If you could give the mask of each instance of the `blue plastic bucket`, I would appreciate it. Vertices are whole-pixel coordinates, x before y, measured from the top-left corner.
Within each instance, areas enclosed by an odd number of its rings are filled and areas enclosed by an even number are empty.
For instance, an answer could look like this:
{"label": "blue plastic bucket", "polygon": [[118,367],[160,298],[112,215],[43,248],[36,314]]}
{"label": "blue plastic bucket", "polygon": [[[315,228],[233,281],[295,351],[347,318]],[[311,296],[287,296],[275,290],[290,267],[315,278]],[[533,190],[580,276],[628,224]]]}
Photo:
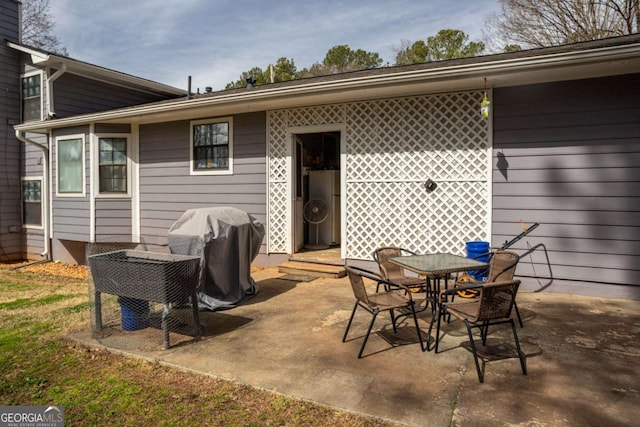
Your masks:
{"label": "blue plastic bucket", "polygon": [[146,328],[148,327],[149,307],[148,301],[132,298],[120,297],[118,300],[120,304],[121,318],[122,329],[125,331],[134,331]]}
{"label": "blue plastic bucket", "polygon": [[[490,258],[490,243],[483,241],[472,241],[470,242],[466,242],[466,257],[474,259],[483,262],[488,262]],[[473,277],[477,280],[482,281],[486,280],[488,274],[488,270],[474,270],[466,272]]]}

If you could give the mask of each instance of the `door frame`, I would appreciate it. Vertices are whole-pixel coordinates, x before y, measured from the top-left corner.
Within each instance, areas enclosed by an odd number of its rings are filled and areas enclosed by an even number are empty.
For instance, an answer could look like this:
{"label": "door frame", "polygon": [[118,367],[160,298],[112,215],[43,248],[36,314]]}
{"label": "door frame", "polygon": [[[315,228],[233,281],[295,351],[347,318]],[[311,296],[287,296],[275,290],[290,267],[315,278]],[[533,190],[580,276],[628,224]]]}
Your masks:
{"label": "door frame", "polygon": [[[292,253],[295,253],[304,248],[306,236],[305,235],[304,219],[302,218],[305,201],[305,198],[303,180],[299,168],[303,158],[304,151],[303,142],[298,136],[300,134],[293,134],[294,142],[293,162],[294,166],[293,173],[293,188],[294,194],[293,198],[294,202],[292,223],[294,228]],[[298,195],[298,184],[301,188],[301,196]]]}
{"label": "door frame", "polygon": [[342,260],[346,257],[346,165],[347,158],[346,151],[346,124],[342,123],[305,126],[287,127],[285,130],[287,137],[288,144],[287,149],[287,194],[289,194],[289,202],[287,208],[287,252],[291,254],[295,253],[295,216],[296,193],[295,189],[296,171],[299,166],[296,163],[296,135],[329,132],[340,132],[340,196],[341,212],[340,216],[341,234],[340,251]]}

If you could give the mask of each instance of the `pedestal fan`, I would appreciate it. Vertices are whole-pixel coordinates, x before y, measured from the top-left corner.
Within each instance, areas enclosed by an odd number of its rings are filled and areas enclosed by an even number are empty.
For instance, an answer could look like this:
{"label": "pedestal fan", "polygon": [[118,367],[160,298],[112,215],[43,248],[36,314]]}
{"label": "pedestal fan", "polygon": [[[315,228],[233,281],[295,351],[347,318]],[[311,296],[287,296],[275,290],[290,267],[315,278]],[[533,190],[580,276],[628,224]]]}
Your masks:
{"label": "pedestal fan", "polygon": [[312,199],[307,202],[304,207],[303,212],[304,219],[310,224],[314,224],[316,228],[316,233],[315,243],[310,243],[304,246],[310,249],[325,249],[329,247],[328,245],[319,243],[318,241],[319,235],[319,225],[327,219],[329,212],[328,206],[326,202],[320,199]]}

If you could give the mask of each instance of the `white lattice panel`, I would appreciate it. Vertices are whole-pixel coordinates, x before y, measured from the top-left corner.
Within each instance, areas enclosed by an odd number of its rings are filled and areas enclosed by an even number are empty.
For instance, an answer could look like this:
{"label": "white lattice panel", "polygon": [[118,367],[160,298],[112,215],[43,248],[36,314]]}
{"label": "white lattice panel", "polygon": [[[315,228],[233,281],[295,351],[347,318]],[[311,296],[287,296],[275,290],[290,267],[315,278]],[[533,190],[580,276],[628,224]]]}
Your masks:
{"label": "white lattice panel", "polygon": [[289,219],[289,209],[287,204],[290,199],[287,195],[287,185],[283,182],[273,182],[268,185],[269,191],[269,211],[268,215],[269,221],[269,230],[268,241],[271,252],[285,252],[287,248],[287,234],[289,229],[287,226]]}
{"label": "white lattice panel", "polygon": [[275,111],[270,113],[268,117],[269,129],[268,133],[269,143],[269,178],[270,182],[285,182],[287,178],[287,154],[289,151],[286,131],[287,125],[287,111]]}
{"label": "white lattice panel", "polygon": [[330,105],[328,106],[322,106],[289,110],[288,121],[288,126],[292,127],[301,126],[308,126],[339,123],[344,123],[344,105]]}
{"label": "white lattice panel", "polygon": [[[282,174],[288,171],[286,127],[326,124],[346,124],[346,174],[346,240],[347,258],[370,259],[373,249],[384,244],[394,244],[425,252],[443,251],[462,253],[465,241],[476,239],[487,240],[489,159],[488,124],[478,113],[482,92],[457,93],[373,101],[272,112],[269,116],[270,136],[270,182],[282,181]],[[287,210],[274,207],[290,199],[284,195],[270,193],[270,251],[279,252],[287,250],[285,237],[291,228],[290,219],[281,217]],[[437,189],[429,194],[422,183],[430,178],[438,183]],[[269,187],[274,191],[286,191],[286,185]]]}
{"label": "white lattice panel", "polygon": [[[347,229],[347,240],[352,251],[358,254],[349,257],[369,258],[376,247],[392,244],[407,247],[416,247],[416,242],[426,243],[429,238],[429,218],[425,216],[416,216],[412,215],[416,207],[416,194],[421,192],[419,183],[367,182],[354,182],[347,184],[347,221],[350,225]],[[426,250],[426,246],[421,246],[415,250]]]}

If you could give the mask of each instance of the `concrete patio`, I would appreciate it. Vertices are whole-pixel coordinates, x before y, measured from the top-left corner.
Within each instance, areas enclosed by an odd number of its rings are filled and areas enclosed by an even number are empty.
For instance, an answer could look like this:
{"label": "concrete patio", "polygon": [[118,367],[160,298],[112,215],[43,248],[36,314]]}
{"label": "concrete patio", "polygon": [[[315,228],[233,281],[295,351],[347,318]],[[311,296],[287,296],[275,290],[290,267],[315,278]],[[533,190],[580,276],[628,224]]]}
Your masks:
{"label": "concrete patio", "polygon": [[[468,338],[464,327],[458,320],[445,326],[439,354],[420,351],[414,329],[407,321],[402,325],[398,336],[392,336],[388,315],[380,316],[367,346],[364,359],[356,359],[370,316],[364,311],[357,312],[348,343],[341,342],[354,300],[347,278],[299,282],[281,279],[277,269],[266,269],[252,274],[261,290],[258,295],[233,310],[200,313],[206,334],[198,343],[188,336],[172,335],[172,348],[163,351],[159,331],[115,332],[99,340],[92,339],[89,331],[74,336],[83,342],[219,378],[238,382],[345,410],[377,417],[404,425],[432,426],[517,425],[528,426],[635,425],[640,417],[640,302],[546,293],[519,293],[518,302],[525,325],[518,332],[527,359],[528,375],[522,375],[517,357],[487,361],[485,371],[485,383],[479,384],[471,353],[461,346]],[[512,341],[509,330],[497,326],[490,331],[488,345]],[[421,329],[426,333],[430,317],[429,311],[420,314]]]}

